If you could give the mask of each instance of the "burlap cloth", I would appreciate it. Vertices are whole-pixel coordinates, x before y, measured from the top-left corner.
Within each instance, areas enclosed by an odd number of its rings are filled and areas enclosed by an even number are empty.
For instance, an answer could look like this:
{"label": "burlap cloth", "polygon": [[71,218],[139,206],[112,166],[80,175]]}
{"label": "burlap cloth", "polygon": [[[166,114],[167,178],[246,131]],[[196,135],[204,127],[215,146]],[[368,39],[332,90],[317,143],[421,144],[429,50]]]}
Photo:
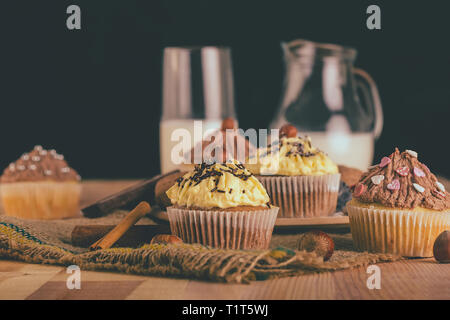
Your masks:
{"label": "burlap cloth", "polygon": [[[335,242],[335,251],[331,259],[326,262],[315,254],[296,250],[296,244],[299,234],[274,234],[271,243],[271,249],[262,251],[224,250],[207,248],[199,245],[145,245],[140,248],[115,248],[91,252],[84,248],[71,246],[71,233],[75,225],[90,224],[117,224],[127,212],[118,211],[105,217],[94,219],[81,218],[49,221],[24,220],[0,215],[0,259],[15,259],[26,262],[65,265],[77,265],[84,270],[105,270],[128,273],[197,279],[213,281],[238,283],[271,278],[339,270],[381,262],[395,261],[401,257],[390,255],[354,251],[350,234],[329,234]],[[150,218],[143,218],[137,224],[155,224]]]}

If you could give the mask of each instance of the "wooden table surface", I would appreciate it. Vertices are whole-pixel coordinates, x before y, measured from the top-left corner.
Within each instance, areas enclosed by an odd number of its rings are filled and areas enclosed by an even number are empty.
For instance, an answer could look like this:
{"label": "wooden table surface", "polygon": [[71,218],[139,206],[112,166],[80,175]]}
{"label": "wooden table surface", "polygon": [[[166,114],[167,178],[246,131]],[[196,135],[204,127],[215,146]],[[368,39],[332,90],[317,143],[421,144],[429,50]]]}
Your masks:
{"label": "wooden table surface", "polygon": [[[450,264],[438,264],[432,259],[416,259],[390,263],[378,264],[381,272],[381,289],[368,289],[367,280],[370,275],[365,268],[263,281],[256,281],[249,284],[225,284],[179,279],[131,275],[103,272],[81,271],[81,289],[69,290],[66,285],[68,275],[65,267],[30,264],[13,261],[0,261],[0,299],[197,299],[201,300],[218,299],[361,299],[450,299]],[[84,183],[82,204],[87,204],[128,186],[137,181],[89,181]]]}

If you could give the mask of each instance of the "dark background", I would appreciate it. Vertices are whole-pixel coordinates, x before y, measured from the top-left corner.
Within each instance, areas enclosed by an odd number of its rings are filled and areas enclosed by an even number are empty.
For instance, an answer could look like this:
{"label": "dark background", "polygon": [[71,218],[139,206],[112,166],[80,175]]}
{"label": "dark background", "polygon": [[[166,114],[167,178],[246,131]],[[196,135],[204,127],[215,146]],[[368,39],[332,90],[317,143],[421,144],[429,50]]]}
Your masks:
{"label": "dark background", "polygon": [[[241,128],[266,128],[278,107],[284,70],[279,42],[298,38],[349,45],[357,48],[359,53],[355,65],[368,71],[377,82],[384,107],[385,123],[383,134],[376,144],[375,160],[393,151],[394,146],[419,152],[421,160],[437,173],[450,177],[449,155],[450,97],[450,50],[448,8],[443,6],[444,1],[283,1],[134,1],[130,0],[40,1],[13,1],[1,5],[1,73],[2,83],[0,93],[1,116],[0,135],[2,142],[0,167],[4,167],[37,144],[63,153],[71,166],[78,170],[83,178],[116,178],[149,177],[159,172],[158,126],[161,106],[161,73],[162,49],[169,45],[226,45],[232,48],[237,112]],[[80,5],[82,13],[82,30],[69,31],[66,27],[66,9],[69,4]],[[381,7],[382,30],[369,31],[366,27],[366,7],[374,3]]]}

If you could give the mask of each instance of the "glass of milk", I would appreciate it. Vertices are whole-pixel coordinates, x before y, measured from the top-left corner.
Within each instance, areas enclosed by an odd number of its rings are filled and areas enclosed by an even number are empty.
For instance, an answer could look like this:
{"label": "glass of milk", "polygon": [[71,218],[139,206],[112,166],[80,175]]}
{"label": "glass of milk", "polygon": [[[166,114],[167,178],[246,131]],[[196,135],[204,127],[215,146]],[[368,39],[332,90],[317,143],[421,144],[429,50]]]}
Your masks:
{"label": "glass of milk", "polygon": [[301,135],[310,135],[313,145],[327,153],[336,163],[365,170],[373,162],[374,143],[381,133],[383,125],[383,112],[377,87],[373,79],[363,70],[354,68],[353,64],[357,53],[355,49],[332,44],[317,43],[305,40],[295,40],[290,42],[282,44],[286,69],[283,95],[278,113],[271,125],[272,128],[279,128],[287,122],[296,126]]}
{"label": "glass of milk", "polygon": [[183,160],[182,153],[191,149],[194,145],[202,140],[204,135],[214,129],[220,128],[222,119],[229,117],[235,118],[233,80],[230,48],[224,47],[216,47],[207,46],[203,47],[168,47],[164,49],[163,64],[163,80],[162,113],[160,124],[160,156],[161,172],[165,173],[177,169]]}

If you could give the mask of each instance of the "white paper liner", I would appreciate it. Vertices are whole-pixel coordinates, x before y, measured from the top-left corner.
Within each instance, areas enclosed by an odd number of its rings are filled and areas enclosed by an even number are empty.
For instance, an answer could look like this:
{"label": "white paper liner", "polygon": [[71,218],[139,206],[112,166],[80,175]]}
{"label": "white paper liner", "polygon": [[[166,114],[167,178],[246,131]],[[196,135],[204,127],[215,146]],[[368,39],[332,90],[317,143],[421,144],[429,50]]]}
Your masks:
{"label": "white paper liner", "polygon": [[35,182],[26,182],[4,183],[0,185],[0,190],[3,208],[6,215],[27,219],[38,219],[42,220],[59,219],[81,216],[79,207],[79,203],[82,189],[81,184],[77,182],[56,182],[39,181]]}
{"label": "white paper liner", "polygon": [[279,208],[274,207],[263,210],[247,211],[225,211],[203,210],[194,210],[171,207],[167,209],[172,234],[176,235],[182,239],[185,243],[198,243],[218,248],[231,249],[268,249],[277,215]]}
{"label": "white paper liner", "polygon": [[340,173],[328,175],[316,176],[257,176],[257,178],[263,185],[267,191],[273,205],[280,207],[279,218],[310,218],[315,217],[330,216],[334,214],[336,209],[337,203],[340,180]]}
{"label": "white paper liner", "polygon": [[438,235],[445,230],[450,230],[450,211],[444,212],[410,211],[377,209],[361,207],[356,205],[347,205],[353,241],[356,249],[364,251],[396,254],[409,257],[429,257],[433,256],[433,244]]}

